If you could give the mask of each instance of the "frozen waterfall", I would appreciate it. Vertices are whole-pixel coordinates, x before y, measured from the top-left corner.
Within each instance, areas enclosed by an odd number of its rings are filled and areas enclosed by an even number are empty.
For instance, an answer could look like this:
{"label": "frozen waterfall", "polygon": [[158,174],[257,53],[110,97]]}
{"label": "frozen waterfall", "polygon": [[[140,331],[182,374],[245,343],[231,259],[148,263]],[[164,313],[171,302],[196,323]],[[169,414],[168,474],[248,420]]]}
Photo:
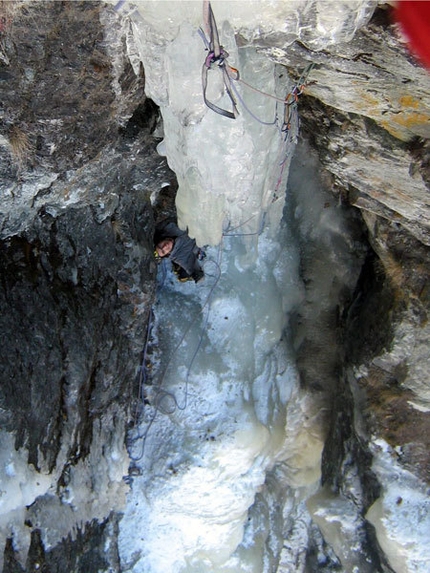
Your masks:
{"label": "frozen waterfall", "polygon": [[[280,257],[280,247],[264,234],[259,240],[260,256],[252,268],[243,269],[239,262],[245,249],[239,238],[224,238],[222,248],[210,248],[205,266],[206,276],[204,285],[180,284],[170,271],[161,271],[159,296],[155,311],[154,334],[158,348],[152,357],[156,371],[161,373],[144,392],[150,404],[145,406],[143,422],[136,432],[131,454],[142,475],[133,477],[132,491],[121,526],[122,559],[125,570],[154,572],[177,571],[237,571],[239,562],[243,571],[261,571],[262,554],[246,557],[249,569],[244,568],[244,557],[235,549],[239,546],[246,552],[246,542],[242,541],[249,508],[253,503],[255,495],[263,486],[267,469],[291,453],[287,447],[294,431],[285,432],[287,413],[292,404],[306,408],[305,399],[299,397],[294,363],[285,341],[285,309],[291,302],[291,289],[282,294],[281,285],[298,261],[294,246],[285,249]],[[135,553],[140,557],[133,566]]]}
{"label": "frozen waterfall", "polygon": [[[148,357],[154,374],[143,390],[145,401],[141,423],[130,434],[131,488],[126,509],[120,524],[120,553],[123,570],[136,573],[193,572],[216,573],[226,572],[274,573],[282,563],[287,570],[304,571],[311,518],[304,501],[319,489],[321,453],[324,441],[324,407],[300,388],[288,318],[303,300],[304,290],[299,274],[299,249],[288,222],[293,213],[299,221],[304,210],[311,213],[305,224],[314,228],[309,231],[317,239],[342,242],[345,232],[344,223],[335,206],[323,208],[324,196],[319,188],[317,164],[306,146],[301,146],[296,179],[307,175],[300,199],[293,209],[288,196],[284,219],[275,239],[266,228],[258,237],[258,256],[249,264],[247,238],[237,233],[225,234],[219,246],[207,248],[204,284],[179,283],[166,262],[159,269],[158,293]],[[357,516],[350,512],[346,526],[354,528]],[[353,565],[360,564],[360,554],[348,558]],[[289,537],[289,547],[283,546],[283,539]],[[333,273],[333,267],[327,266],[325,273]]]}
{"label": "frozen waterfall", "polygon": [[[165,138],[159,148],[178,177],[179,187],[177,202],[179,221],[201,245],[207,245],[204,285],[179,284],[166,266],[161,267],[152,338],[153,381],[144,390],[147,403],[140,426],[135,428],[130,451],[134,466],[131,489],[120,529],[120,554],[123,570],[136,573],[197,572],[273,572],[278,563],[303,565],[309,516],[302,501],[318,488],[323,440],[319,408],[300,390],[288,328],[288,314],[302,301],[298,247],[287,224],[281,222],[285,204],[285,190],[292,149],[286,146],[276,118],[284,112],[278,101],[240,85],[238,91],[254,114],[269,126],[261,124],[241,107],[239,117],[233,121],[209,110],[203,102],[201,76],[205,48],[198,30],[203,24],[201,2],[118,2],[117,11],[130,22],[127,48],[136,71],[143,61],[147,93],[161,108]],[[229,62],[252,87],[283,99],[292,88],[294,80],[251,47],[253,37],[262,29],[285,34],[320,46],[349,37],[368,15],[369,2],[337,3],[336,10],[327,11],[319,2],[213,2],[222,44],[229,54]],[[290,550],[281,546],[286,519],[277,489],[281,488],[285,504],[297,519],[293,529],[297,544]],[[210,98],[223,108],[229,105],[220,74],[211,70]],[[309,26],[309,9],[317,8],[312,18],[315,28]],[[243,48],[236,45],[236,33],[241,35]],[[296,488],[288,500],[288,488]]]}
{"label": "frozen waterfall", "polygon": [[[145,72],[145,93],[160,106],[164,124],[164,140],[160,151],[166,155],[169,165],[176,174],[179,185],[177,204],[179,222],[201,244],[219,244],[224,229],[241,225],[241,232],[252,232],[259,229],[263,215],[286,181],[287,167],[280,173],[280,133],[274,126],[259,123],[239,104],[239,118],[234,121],[212,112],[205,106],[202,95],[202,66],[207,54],[199,29],[209,36],[203,10],[208,2],[194,1],[161,1],[115,2],[119,15],[129,16],[128,49],[131,61],[137,74],[142,61]],[[376,4],[374,0],[355,0],[347,2],[315,0],[235,1],[215,0],[212,5],[218,26],[221,43],[229,55],[228,63],[239,71],[241,78],[254,88],[282,99],[286,97],[302,70],[292,79],[252,47],[253,41],[264,34],[278,35],[289,43],[299,39],[316,50],[337,42],[349,40],[358,28],[368,21]],[[243,98],[251,111],[264,122],[270,123],[284,111],[273,98],[263,96],[243,84],[237,83],[237,98]],[[222,75],[216,65],[209,71],[208,96],[220,107],[229,107],[229,100],[223,88]],[[276,229],[281,219],[283,193],[273,215],[272,228]],[[236,44],[236,35],[241,37],[241,48]]]}

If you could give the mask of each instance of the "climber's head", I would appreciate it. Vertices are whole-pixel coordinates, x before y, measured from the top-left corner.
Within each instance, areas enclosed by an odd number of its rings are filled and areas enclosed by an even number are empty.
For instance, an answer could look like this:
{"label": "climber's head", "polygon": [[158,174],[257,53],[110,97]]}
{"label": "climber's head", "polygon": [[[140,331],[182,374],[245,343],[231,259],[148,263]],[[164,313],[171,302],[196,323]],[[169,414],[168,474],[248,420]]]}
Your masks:
{"label": "climber's head", "polygon": [[174,239],[170,238],[165,238],[160,241],[156,244],[155,250],[158,256],[162,258],[168,256],[171,252],[173,248],[174,244]]}

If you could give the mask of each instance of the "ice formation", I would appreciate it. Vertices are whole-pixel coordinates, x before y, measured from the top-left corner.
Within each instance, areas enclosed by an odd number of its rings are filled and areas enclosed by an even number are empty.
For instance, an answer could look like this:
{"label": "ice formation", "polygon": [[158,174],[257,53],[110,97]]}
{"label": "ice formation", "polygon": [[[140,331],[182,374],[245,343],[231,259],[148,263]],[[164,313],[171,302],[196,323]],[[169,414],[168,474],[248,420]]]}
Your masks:
{"label": "ice formation", "polygon": [[[268,511],[253,510],[259,504],[275,506],[275,490],[295,488],[293,510],[304,522],[310,517],[300,501],[317,489],[323,439],[319,425],[319,410],[299,389],[293,355],[289,341],[287,315],[304,296],[298,273],[299,252],[288,228],[281,225],[291,149],[285,147],[279,124],[261,125],[243,107],[235,121],[209,111],[202,99],[201,69],[206,53],[198,28],[203,25],[201,2],[139,2],[117,4],[118,13],[130,18],[129,53],[136,70],[143,61],[147,93],[161,108],[165,137],[159,149],[177,175],[179,186],[177,201],[179,221],[201,245],[207,245],[206,277],[204,285],[177,284],[168,269],[161,272],[153,335],[157,351],[152,356],[158,375],[145,390],[147,402],[142,422],[132,437],[131,454],[135,467],[127,507],[120,525],[120,554],[123,571],[138,573],[247,571],[257,573],[273,571],[280,558],[286,563],[297,562],[306,544],[304,529],[295,527],[296,545],[294,549],[268,549],[266,541],[275,529],[280,536],[271,543],[278,546],[284,527],[282,509],[275,524]],[[331,11],[324,2],[296,2],[213,2],[222,44],[229,54],[229,61],[254,88],[284,98],[295,81],[252,48],[252,40],[257,34],[281,32],[288,42],[300,37],[317,48],[348,37],[369,15],[370,2],[334,3]],[[268,123],[284,112],[273,99],[239,85],[238,90],[254,114]],[[217,70],[213,70],[210,97],[220,107],[230,106]],[[277,480],[267,480],[267,473],[281,469]],[[238,49],[235,36],[240,33],[245,45]]]}
{"label": "ice formation", "polygon": [[[177,204],[180,225],[188,228],[199,244],[218,244],[225,228],[241,226],[242,232],[252,232],[259,229],[263,215],[286,179],[287,169],[281,174],[279,168],[280,133],[276,126],[259,124],[239,105],[240,116],[234,121],[211,112],[204,104],[202,96],[202,66],[207,53],[198,28],[208,34],[203,17],[204,2],[196,1],[168,2],[137,1],[116,4],[119,14],[129,15],[132,30],[128,36],[129,54],[137,72],[142,61],[145,70],[146,94],[159,105],[163,117],[165,138],[162,147],[171,168],[175,171],[179,185]],[[260,55],[252,46],[252,41],[263,35],[280,36],[286,46],[298,38],[318,50],[332,43],[350,40],[357,28],[368,21],[376,2],[369,0],[357,0],[353,2],[297,0],[293,2],[275,1],[215,1],[211,3],[217,21],[221,43],[229,54],[229,64],[238,69],[242,78],[257,89],[284,99],[302,72],[290,80],[284,71],[276,70],[274,64]],[[239,83],[236,89],[254,114],[267,123],[283,113],[272,98],[264,96]],[[214,68],[209,73],[210,96],[219,107],[229,106],[229,100],[224,91],[220,71]],[[241,35],[244,45],[239,49],[236,43],[236,35]],[[277,214],[282,213],[282,204],[278,204]],[[274,227],[280,224],[277,216]]]}
{"label": "ice formation", "polygon": [[369,510],[366,517],[376,529],[378,540],[389,560],[390,564],[395,571],[417,572],[425,572],[430,562],[430,548],[428,544],[428,533],[430,529],[430,503],[428,495],[428,488],[412,474],[401,467],[396,460],[398,453],[391,448],[384,440],[380,439],[373,444],[374,456],[373,469],[376,473],[383,487],[383,494],[373,505]]}
{"label": "ice formation", "polygon": [[[242,571],[261,572],[262,550],[251,549],[243,538],[249,509],[254,503],[255,494],[263,487],[267,471],[278,460],[291,460],[291,483],[301,471],[301,486],[306,485],[305,474],[311,487],[319,477],[318,461],[322,446],[321,438],[312,437],[313,422],[307,430],[302,426],[303,415],[314,418],[307,399],[299,393],[293,359],[284,340],[285,319],[284,314],[292,300],[291,291],[283,297],[280,287],[290,270],[298,265],[296,246],[292,244],[280,253],[281,246],[264,233],[259,239],[261,255],[254,267],[245,269],[239,264],[244,248],[240,237],[225,237],[221,248],[210,248],[205,266],[206,276],[204,285],[180,284],[167,269],[165,277],[161,274],[154,330],[158,350],[152,358],[158,365],[156,371],[162,373],[144,390],[148,401],[142,425],[136,430],[131,454],[142,475],[134,477],[126,512],[120,524],[121,559],[124,571],[160,573],[167,571],[236,571],[239,563]],[[248,535],[250,542],[256,534],[248,525]],[[290,446],[294,443],[304,449],[300,453]],[[296,297],[300,297],[300,285],[296,285]]]}
{"label": "ice formation", "polygon": [[[15,449],[14,437],[5,431],[0,430],[0,537],[4,543],[7,538],[13,538],[14,549],[22,563],[25,563],[31,540],[31,530],[24,524],[28,519],[36,526],[40,527],[42,539],[46,550],[56,545],[69,535],[74,538],[82,524],[95,519],[103,520],[115,506],[124,504],[127,487],[122,478],[127,471],[128,461],[125,450],[124,429],[119,429],[109,442],[106,438],[106,434],[95,424],[93,446],[90,456],[74,466],[69,466],[66,477],[67,485],[62,488],[62,492],[57,497],[60,474],[58,468],[51,472],[45,471],[37,471],[33,466],[28,464],[28,452],[26,448]],[[110,415],[105,423],[115,424]],[[2,566],[3,555],[1,555],[0,566]]]}

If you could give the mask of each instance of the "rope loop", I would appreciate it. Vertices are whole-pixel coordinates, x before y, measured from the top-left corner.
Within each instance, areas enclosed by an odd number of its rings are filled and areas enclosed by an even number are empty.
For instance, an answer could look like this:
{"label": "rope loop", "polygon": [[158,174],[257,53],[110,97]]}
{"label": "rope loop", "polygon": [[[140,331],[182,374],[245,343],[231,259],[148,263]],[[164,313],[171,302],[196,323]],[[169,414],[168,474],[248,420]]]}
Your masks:
{"label": "rope loop", "polygon": [[[272,99],[287,106],[297,104],[299,97],[303,92],[306,86],[307,77],[314,66],[312,62],[303,71],[298,81],[287,95],[283,98],[267,93],[249,84],[240,77],[239,70],[229,65],[227,60],[229,55],[220,44],[217,26],[210,2],[205,2],[205,12],[204,14],[209,34],[208,40],[202,28],[199,28],[199,33],[205,45],[205,49],[209,52],[205,59],[203,66],[202,79],[202,87],[204,102],[211,110],[230,119],[234,119],[239,115],[235,98],[233,92],[244,108],[254,119],[263,125],[273,125],[277,123],[276,115],[274,121],[268,122],[257,117],[247,106],[234,84],[235,80],[248,88],[264,96]],[[207,75],[209,71],[214,63],[218,63],[218,67],[222,70],[225,90],[232,104],[232,112],[226,110],[209,101],[206,96],[207,84]],[[284,119],[283,125],[280,132],[285,131],[285,126],[290,124]],[[288,113],[284,111],[284,117]]]}
{"label": "rope loop", "polygon": [[[154,388],[154,395],[150,404],[146,403],[154,409],[148,422],[145,430],[129,440],[129,453],[130,459],[134,462],[141,460],[144,454],[146,440],[150,430],[156,418],[158,412],[168,415],[172,415],[177,410],[183,411],[187,408],[188,400],[188,393],[189,377],[194,363],[203,341],[203,333],[206,329],[209,317],[209,308],[213,293],[221,277],[221,271],[220,264],[216,261],[212,259],[206,259],[203,265],[204,268],[211,263],[215,266],[216,271],[215,275],[211,275],[205,271],[205,276],[215,276],[215,281],[211,286],[208,294],[201,308],[195,315],[179,340],[172,352],[163,371]],[[175,356],[176,356],[188,333],[197,320],[200,314],[207,310],[199,340],[187,369],[185,380],[184,397],[182,404],[179,401],[174,392],[168,390],[162,387],[164,380]],[[134,423],[137,427],[139,415],[138,407],[144,402],[144,385],[148,383],[147,362],[147,351],[154,320],[153,311],[151,311],[143,355],[144,356],[141,367],[138,402],[135,414]],[[139,453],[135,456],[131,451],[131,446],[139,440],[143,440]],[[164,274],[162,283],[160,289],[162,288],[165,278]]]}

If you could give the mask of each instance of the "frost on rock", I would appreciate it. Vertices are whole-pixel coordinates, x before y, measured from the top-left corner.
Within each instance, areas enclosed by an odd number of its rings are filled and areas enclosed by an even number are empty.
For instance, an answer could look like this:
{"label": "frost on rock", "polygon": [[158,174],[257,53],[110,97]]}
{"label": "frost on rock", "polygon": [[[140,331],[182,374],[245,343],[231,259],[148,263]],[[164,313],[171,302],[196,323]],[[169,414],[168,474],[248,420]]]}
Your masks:
{"label": "frost on rock", "polygon": [[[134,37],[129,36],[128,48],[136,69],[139,55],[145,70],[146,94],[160,106],[164,123],[165,139],[162,147],[170,166],[176,173],[179,185],[177,204],[180,226],[186,227],[199,244],[219,244],[223,230],[240,226],[242,232],[255,232],[260,226],[263,215],[276,197],[279,177],[285,183],[288,164],[281,174],[279,152],[282,136],[276,126],[257,123],[240,104],[236,121],[216,114],[205,106],[202,95],[202,66],[207,54],[198,30],[203,27],[203,2],[118,2],[118,14],[130,19]],[[299,1],[288,3],[283,1],[219,2],[215,0],[212,5],[219,31],[221,43],[229,54],[229,64],[239,70],[241,78],[257,89],[284,99],[302,71],[297,69],[297,78],[290,79],[271,62],[258,54],[252,46],[254,39],[266,38],[273,46],[279,40],[283,47],[298,39],[319,50],[330,44],[351,39],[357,29],[368,21],[377,2],[369,0],[346,2]],[[254,114],[267,123],[283,113],[282,105],[238,83],[236,89]],[[221,108],[231,105],[224,89],[220,70],[210,69],[209,74],[208,96]],[[236,40],[239,36],[244,47],[239,48]],[[282,213],[281,201],[276,212]],[[274,225],[279,224],[279,217],[275,217]]]}
{"label": "frost on rock", "polygon": [[423,573],[428,570],[428,565],[430,561],[430,550],[428,542],[428,534],[430,530],[430,501],[428,495],[428,487],[409,472],[401,467],[396,460],[397,454],[383,439],[373,441],[374,462],[372,467],[383,487],[383,495],[371,506],[366,517],[375,528],[378,540],[394,570],[406,573]]}
{"label": "frost on rock", "polygon": [[[0,539],[4,546],[5,540],[20,530],[20,534],[15,539],[15,549],[20,557],[25,560],[30,542],[30,531],[22,528],[26,511],[25,507],[31,505],[37,497],[42,496],[55,486],[54,476],[41,474],[27,464],[28,453],[25,449],[15,450],[14,443],[14,436],[2,430],[0,434]],[[1,554],[0,566],[4,560]]]}
{"label": "frost on rock", "polygon": [[[24,448],[15,451],[13,435],[4,431],[0,431],[0,540],[4,546],[7,538],[13,539],[13,545],[19,560],[25,564],[31,539],[31,528],[24,524],[30,522],[41,531],[44,547],[47,551],[69,536],[75,538],[82,525],[95,519],[102,521],[109,515],[113,508],[124,505],[127,486],[122,479],[127,470],[129,460],[124,446],[124,430],[119,430],[108,440],[100,425],[96,423],[94,429],[94,438],[89,458],[74,465],[68,466],[61,479],[59,469],[50,473],[37,471],[33,466],[28,464],[28,451]],[[108,413],[105,417],[105,423],[114,424]],[[0,566],[2,566],[3,555],[1,555]],[[63,485],[58,485],[59,479]]]}

